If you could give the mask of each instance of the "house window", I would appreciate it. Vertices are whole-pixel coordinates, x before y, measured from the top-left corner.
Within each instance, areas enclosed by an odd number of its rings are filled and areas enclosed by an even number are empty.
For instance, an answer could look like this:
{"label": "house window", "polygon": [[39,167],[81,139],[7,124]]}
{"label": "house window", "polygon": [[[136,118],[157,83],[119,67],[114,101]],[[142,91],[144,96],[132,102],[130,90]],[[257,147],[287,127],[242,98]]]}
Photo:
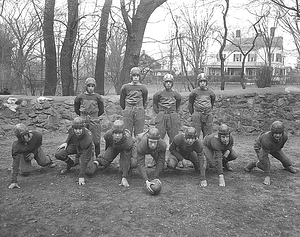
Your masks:
{"label": "house window", "polygon": [[280,54],[276,54],[276,62],[282,62],[282,55]]}
{"label": "house window", "polygon": [[[220,58],[218,53],[217,56],[217,61],[220,61]],[[223,58],[226,59],[226,54],[222,54]]]}
{"label": "house window", "polygon": [[239,54],[234,54],[234,56],[233,61],[236,62],[240,62],[241,60],[241,56],[243,55]]}
{"label": "house window", "polygon": [[248,57],[248,62],[256,62],[256,54],[249,54]]}
{"label": "house window", "polygon": [[249,76],[254,76],[255,74],[255,69],[249,68],[247,69],[246,70],[246,75]]}
{"label": "house window", "polygon": [[274,62],[274,54],[272,52],[271,57],[271,62]]}

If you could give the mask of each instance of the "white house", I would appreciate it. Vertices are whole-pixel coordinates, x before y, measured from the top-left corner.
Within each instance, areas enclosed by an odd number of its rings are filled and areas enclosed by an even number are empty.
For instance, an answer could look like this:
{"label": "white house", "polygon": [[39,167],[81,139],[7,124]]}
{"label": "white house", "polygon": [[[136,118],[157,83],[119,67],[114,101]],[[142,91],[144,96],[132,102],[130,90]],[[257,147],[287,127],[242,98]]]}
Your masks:
{"label": "white house", "polygon": [[[271,37],[266,39],[263,38],[263,36],[259,36],[256,40],[255,45],[251,52],[246,56],[244,71],[246,78],[254,77],[257,69],[267,64],[267,47],[271,53],[271,66],[273,69],[274,80],[276,81],[285,76],[285,68],[284,61],[285,57],[283,51],[283,37],[274,37],[274,29],[271,29]],[[240,37],[240,31],[237,31],[235,39],[233,41],[234,44],[228,42],[223,52],[225,59],[225,74],[231,76],[237,76],[241,74],[242,68],[243,53],[246,54],[252,46],[254,38],[244,38]],[[218,53],[210,56],[206,65],[206,69],[210,75],[221,75],[221,70],[219,54]],[[238,49],[240,48],[235,45],[239,45],[242,50]],[[269,47],[265,45],[270,45]]]}

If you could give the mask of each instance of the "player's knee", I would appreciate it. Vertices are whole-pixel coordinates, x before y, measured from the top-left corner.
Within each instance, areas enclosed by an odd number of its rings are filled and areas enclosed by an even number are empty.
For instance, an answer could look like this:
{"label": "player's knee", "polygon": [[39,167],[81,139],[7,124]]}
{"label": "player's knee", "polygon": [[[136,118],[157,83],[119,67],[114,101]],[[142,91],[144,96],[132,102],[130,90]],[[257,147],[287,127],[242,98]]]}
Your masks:
{"label": "player's knee", "polygon": [[104,158],[102,157],[98,157],[96,160],[98,161],[100,165],[106,167],[110,165],[110,162]]}
{"label": "player's knee", "polygon": [[55,156],[56,159],[63,161],[67,160],[67,156],[63,154],[59,151],[57,152],[56,152],[54,156]]}
{"label": "player's knee", "polygon": [[257,163],[257,167],[260,169],[265,171],[269,169],[270,168],[270,164],[269,161],[265,160],[261,160]]}
{"label": "player's knee", "polygon": [[131,162],[130,167],[133,168],[137,168],[138,166],[137,159],[133,158],[131,158]]}
{"label": "player's knee", "polygon": [[172,169],[175,169],[178,163],[178,161],[174,156],[173,158],[172,156],[168,158],[167,162],[167,166]]}

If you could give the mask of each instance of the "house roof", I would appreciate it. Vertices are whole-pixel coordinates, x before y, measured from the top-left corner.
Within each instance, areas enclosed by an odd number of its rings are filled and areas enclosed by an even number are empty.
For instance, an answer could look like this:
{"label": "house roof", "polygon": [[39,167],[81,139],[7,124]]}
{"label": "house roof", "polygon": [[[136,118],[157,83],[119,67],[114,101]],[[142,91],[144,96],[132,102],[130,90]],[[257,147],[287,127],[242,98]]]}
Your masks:
{"label": "house roof", "polygon": [[[254,39],[254,37],[249,37],[251,38],[236,38],[233,40],[234,44],[231,43],[227,44],[224,50],[225,51],[240,51],[238,47],[233,44],[240,45],[243,51],[244,52],[248,51],[252,46],[252,43]],[[273,45],[271,46],[273,47],[277,47],[281,49],[283,48],[283,37],[274,37],[269,39],[269,41],[265,41],[263,37],[261,36],[260,36],[256,39],[255,44],[255,46],[253,50],[258,50],[261,48],[265,48],[267,44]]]}

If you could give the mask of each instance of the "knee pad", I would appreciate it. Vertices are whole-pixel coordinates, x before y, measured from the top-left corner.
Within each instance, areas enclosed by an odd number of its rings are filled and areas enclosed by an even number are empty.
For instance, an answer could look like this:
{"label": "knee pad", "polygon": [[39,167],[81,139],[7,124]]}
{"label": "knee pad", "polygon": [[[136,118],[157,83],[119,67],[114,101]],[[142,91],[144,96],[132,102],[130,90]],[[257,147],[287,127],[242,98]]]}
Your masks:
{"label": "knee pad", "polygon": [[172,169],[175,169],[178,163],[178,162],[177,158],[176,158],[172,156],[170,156],[167,161],[167,166]]}

